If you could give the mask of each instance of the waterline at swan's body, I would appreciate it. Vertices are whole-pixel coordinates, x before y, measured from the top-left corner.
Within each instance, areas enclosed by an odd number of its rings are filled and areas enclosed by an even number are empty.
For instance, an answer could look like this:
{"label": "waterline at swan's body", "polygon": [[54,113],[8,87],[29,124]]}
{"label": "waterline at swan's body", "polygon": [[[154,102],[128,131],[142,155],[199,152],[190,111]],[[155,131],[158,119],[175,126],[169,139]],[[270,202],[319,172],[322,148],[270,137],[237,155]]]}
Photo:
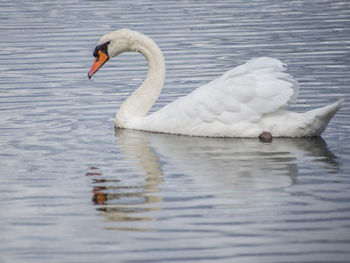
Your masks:
{"label": "waterline at swan's body", "polygon": [[146,115],[160,94],[165,78],[165,65],[162,53],[158,46],[148,37],[140,33],[126,29],[122,29],[105,35],[101,39],[94,52],[95,62],[89,73],[89,78],[110,58],[128,51],[136,51],[142,53],[148,61],[149,70],[146,78],[140,87],[133,92],[121,106],[116,115],[115,120],[116,127],[149,131],[197,136],[222,137],[258,137],[263,131],[267,131],[275,137],[298,137],[319,136],[325,129],[330,120],[341,106],[342,99],[331,105],[302,113],[289,112],[285,109],[297,96],[299,87],[297,81],[291,76],[285,72],[285,65],[277,59],[266,57],[255,58],[242,65],[236,67],[209,83],[200,87],[188,95],[169,104],[157,112]]}

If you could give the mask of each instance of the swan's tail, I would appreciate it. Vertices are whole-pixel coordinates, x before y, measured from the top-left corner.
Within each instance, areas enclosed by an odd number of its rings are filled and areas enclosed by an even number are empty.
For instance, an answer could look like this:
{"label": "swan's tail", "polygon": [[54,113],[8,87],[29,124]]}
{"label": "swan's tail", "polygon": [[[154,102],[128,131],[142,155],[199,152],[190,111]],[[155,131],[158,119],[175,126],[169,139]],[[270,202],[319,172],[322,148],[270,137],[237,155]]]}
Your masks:
{"label": "swan's tail", "polygon": [[305,113],[312,127],[308,127],[312,129],[311,136],[319,136],[326,128],[329,122],[336,113],[341,107],[344,101],[344,99],[339,99],[338,101],[330,105],[312,110]]}

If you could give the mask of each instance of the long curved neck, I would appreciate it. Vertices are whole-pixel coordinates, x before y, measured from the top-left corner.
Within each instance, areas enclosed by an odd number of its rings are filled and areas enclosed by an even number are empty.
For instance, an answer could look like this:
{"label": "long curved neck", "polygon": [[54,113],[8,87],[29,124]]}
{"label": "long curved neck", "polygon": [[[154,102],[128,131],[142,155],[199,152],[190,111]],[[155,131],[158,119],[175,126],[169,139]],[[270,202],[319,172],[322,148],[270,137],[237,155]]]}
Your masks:
{"label": "long curved neck", "polygon": [[146,78],[140,87],[131,94],[121,106],[116,115],[115,120],[115,125],[122,128],[127,125],[128,121],[136,117],[145,117],[158,97],[162,89],[165,77],[165,62],[160,48],[148,37],[142,34],[133,31],[132,41],[130,47],[130,51],[136,51],[142,53],[148,62],[148,72]]}

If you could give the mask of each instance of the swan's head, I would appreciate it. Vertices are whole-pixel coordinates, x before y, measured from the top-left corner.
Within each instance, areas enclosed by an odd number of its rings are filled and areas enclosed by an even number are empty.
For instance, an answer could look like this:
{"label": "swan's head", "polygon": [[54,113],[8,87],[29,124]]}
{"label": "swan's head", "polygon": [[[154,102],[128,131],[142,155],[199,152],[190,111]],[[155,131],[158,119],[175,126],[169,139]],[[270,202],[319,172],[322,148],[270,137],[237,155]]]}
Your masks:
{"label": "swan's head", "polygon": [[97,72],[110,58],[117,56],[122,53],[128,51],[134,51],[132,47],[133,47],[133,36],[134,32],[128,29],[122,29],[104,35],[101,38],[93,53],[95,60],[88,74],[88,77],[91,78],[93,74]]}

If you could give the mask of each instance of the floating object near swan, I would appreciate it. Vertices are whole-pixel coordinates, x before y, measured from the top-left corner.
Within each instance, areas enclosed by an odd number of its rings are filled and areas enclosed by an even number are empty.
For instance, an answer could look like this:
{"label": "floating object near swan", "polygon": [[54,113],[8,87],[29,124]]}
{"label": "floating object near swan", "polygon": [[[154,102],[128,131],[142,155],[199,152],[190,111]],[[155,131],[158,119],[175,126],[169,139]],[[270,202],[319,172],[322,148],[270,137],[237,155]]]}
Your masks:
{"label": "floating object near swan", "polygon": [[266,132],[268,131],[263,131],[259,136],[259,140],[264,143],[268,143],[272,142],[273,138],[271,134],[272,133]]}
{"label": "floating object near swan", "polygon": [[276,58],[264,57],[254,58],[226,72],[216,79],[198,88],[189,94],[172,102],[156,112],[148,114],[150,109],[160,94],[165,80],[165,62],[161,51],[154,41],[145,35],[128,29],[122,29],[103,35],[93,53],[95,60],[88,74],[89,79],[110,59],[125,52],[140,52],[148,60],[148,71],[147,76],[140,87],[133,92],[120,107],[116,114],[114,122],[117,128],[122,128],[165,133],[195,136],[218,137],[265,137],[266,132],[273,137],[305,137],[320,136],[327,126],[329,122],[342,105],[343,99],[339,100],[331,105],[301,113],[285,110],[289,105],[294,102],[298,94],[299,84],[290,74],[286,73],[286,65]]}

